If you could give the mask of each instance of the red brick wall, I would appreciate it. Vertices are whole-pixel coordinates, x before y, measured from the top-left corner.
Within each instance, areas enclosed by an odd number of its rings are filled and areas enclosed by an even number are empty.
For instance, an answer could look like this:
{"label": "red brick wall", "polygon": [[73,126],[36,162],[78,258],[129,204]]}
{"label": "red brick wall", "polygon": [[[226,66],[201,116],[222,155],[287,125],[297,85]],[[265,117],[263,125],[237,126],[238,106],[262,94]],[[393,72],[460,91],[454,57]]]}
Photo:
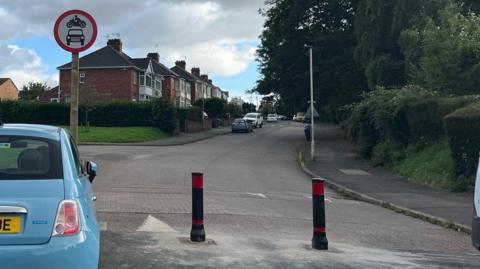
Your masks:
{"label": "red brick wall", "polygon": [[169,76],[165,76],[163,81],[162,82],[162,96],[168,100],[173,103],[175,102],[175,87],[174,78]]}
{"label": "red brick wall", "polygon": [[[100,93],[105,93],[109,94],[112,100],[117,100],[132,101],[133,99],[138,100],[139,90],[138,81],[134,82],[134,70],[130,69],[91,69],[87,70],[80,70],[80,72],[85,72],[85,83],[90,86],[92,86]],[[60,70],[60,86],[62,98],[64,102],[64,95],[70,93],[70,70]]]}

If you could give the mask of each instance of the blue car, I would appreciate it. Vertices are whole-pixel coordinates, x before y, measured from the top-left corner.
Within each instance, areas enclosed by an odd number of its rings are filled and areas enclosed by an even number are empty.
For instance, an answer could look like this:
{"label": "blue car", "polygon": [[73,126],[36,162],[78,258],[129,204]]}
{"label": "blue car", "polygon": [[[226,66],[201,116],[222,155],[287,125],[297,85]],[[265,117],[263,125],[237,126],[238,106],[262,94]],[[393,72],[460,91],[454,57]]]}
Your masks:
{"label": "blue car", "polygon": [[92,162],[83,163],[75,143],[67,131],[61,128],[51,126],[19,124],[0,124],[0,268],[24,269],[29,268],[70,269],[89,269],[98,268],[99,260],[100,232],[97,222],[94,203],[96,199],[93,195],[91,184],[96,175],[97,165]]}

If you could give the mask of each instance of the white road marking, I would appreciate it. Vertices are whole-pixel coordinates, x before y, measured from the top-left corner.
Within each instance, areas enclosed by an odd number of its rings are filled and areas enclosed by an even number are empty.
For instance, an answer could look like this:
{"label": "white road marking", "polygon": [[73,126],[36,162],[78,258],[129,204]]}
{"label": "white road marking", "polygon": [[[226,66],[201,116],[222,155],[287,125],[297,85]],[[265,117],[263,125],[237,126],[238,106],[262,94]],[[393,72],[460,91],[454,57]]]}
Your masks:
{"label": "white road marking", "polygon": [[149,215],[144,222],[137,230],[137,231],[148,232],[153,232],[172,233],[177,233],[177,231],[170,226],[164,222],[150,215]]}
{"label": "white road marking", "polygon": [[98,223],[100,227],[100,231],[108,231],[108,223],[106,222],[98,222]]}
{"label": "white road marking", "polygon": [[263,198],[267,198],[267,196],[265,194],[261,193],[251,193],[247,192],[246,194],[253,196],[255,196]]}
{"label": "white road marking", "polygon": [[133,156],[133,159],[142,159],[149,158],[154,156],[154,154],[144,154],[140,155],[137,155]]}
{"label": "white road marking", "polygon": [[364,176],[371,175],[371,174],[365,171],[356,169],[337,169],[341,172],[347,175],[358,176]]}

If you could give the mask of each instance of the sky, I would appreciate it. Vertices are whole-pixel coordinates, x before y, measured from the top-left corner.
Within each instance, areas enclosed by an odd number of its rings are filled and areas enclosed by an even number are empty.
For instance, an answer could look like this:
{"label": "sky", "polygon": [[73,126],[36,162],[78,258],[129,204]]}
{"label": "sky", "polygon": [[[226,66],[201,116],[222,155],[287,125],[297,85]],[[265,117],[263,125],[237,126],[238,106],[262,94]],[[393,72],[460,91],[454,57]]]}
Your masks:
{"label": "sky", "polygon": [[95,44],[88,50],[81,53],[80,57],[104,46],[109,38],[122,38],[124,52],[134,58],[145,57],[148,52],[158,52],[162,63],[170,67],[174,65],[175,60],[186,60],[187,68],[200,67],[202,73],[206,73],[213,79],[213,83],[230,92],[231,97],[240,96],[249,102],[253,98],[244,92],[253,88],[258,77],[257,65],[255,55],[264,20],[257,11],[264,6],[264,0],[105,0],[68,1],[64,0],[0,0],[0,66],[0,77],[10,77],[19,88],[30,81],[44,82],[51,87],[58,85],[58,74],[57,67],[70,61],[71,54],[61,49],[56,43],[53,36],[53,25],[58,16],[65,11],[72,9],[81,9],[87,11],[95,18],[98,28],[98,35]]}

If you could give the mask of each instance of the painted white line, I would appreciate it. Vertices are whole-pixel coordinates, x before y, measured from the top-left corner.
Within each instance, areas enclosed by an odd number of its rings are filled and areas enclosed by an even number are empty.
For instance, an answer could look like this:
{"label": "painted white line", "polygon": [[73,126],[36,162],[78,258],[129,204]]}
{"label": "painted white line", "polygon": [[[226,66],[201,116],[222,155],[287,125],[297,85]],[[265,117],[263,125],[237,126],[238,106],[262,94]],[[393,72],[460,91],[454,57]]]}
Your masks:
{"label": "painted white line", "polygon": [[133,159],[141,159],[150,158],[154,156],[154,154],[144,154],[140,155],[137,155],[133,156]]}
{"label": "painted white line", "polygon": [[106,222],[98,222],[100,229],[100,231],[108,231],[108,223]]}
{"label": "painted white line", "polygon": [[137,231],[146,232],[153,232],[172,233],[176,233],[177,231],[170,226],[164,222],[150,215],[149,215],[144,222],[137,230]]}
{"label": "painted white line", "polygon": [[371,175],[371,174],[365,171],[356,169],[338,169],[338,170],[346,175],[357,176],[364,176]]}
{"label": "painted white line", "polygon": [[263,198],[267,198],[267,196],[265,194],[261,193],[251,193],[247,192],[246,194],[248,195],[255,196]]}

